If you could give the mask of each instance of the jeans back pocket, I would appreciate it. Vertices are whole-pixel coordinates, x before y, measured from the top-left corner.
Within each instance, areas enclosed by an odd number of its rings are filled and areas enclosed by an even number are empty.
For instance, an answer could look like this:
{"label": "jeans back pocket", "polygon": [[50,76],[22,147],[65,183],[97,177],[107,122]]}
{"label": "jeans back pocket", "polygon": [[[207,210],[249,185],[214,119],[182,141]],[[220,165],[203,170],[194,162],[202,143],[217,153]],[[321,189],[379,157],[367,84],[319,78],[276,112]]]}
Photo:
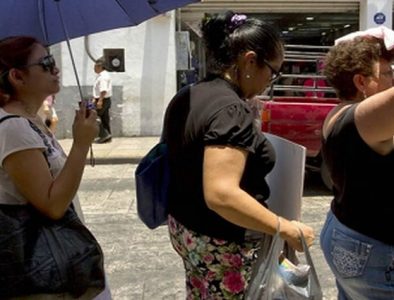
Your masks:
{"label": "jeans back pocket", "polygon": [[331,245],[331,254],[333,258],[333,262],[339,274],[345,278],[357,277],[362,275],[369,258],[372,249],[372,245],[358,240],[351,237],[342,232],[337,229],[333,229]]}

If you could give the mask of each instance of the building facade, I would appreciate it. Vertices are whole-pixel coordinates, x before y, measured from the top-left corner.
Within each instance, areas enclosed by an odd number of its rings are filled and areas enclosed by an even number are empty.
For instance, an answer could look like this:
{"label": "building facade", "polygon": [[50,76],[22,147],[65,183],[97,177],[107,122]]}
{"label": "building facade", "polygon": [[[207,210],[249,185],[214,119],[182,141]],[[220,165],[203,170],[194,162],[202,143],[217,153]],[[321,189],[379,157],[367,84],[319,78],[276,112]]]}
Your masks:
{"label": "building facade", "polygon": [[[84,97],[90,98],[95,77],[93,60],[119,49],[123,54],[121,59],[125,70],[121,72],[111,72],[113,84],[113,104],[111,110],[111,121],[113,136],[145,136],[160,135],[165,108],[179,87],[195,80],[204,74],[204,56],[198,24],[204,14],[222,11],[227,9],[261,18],[279,27],[286,43],[320,44],[331,45],[334,39],[349,32],[382,25],[392,28],[393,0],[332,0],[328,1],[306,0],[205,0],[174,11],[160,15],[137,26],[113,30],[72,40],[71,45],[77,73]],[[51,51],[56,58],[61,71],[62,88],[56,99],[56,107],[60,120],[56,135],[60,138],[72,137],[71,128],[75,109],[80,98],[76,77],[66,44],[62,43],[51,47]]]}

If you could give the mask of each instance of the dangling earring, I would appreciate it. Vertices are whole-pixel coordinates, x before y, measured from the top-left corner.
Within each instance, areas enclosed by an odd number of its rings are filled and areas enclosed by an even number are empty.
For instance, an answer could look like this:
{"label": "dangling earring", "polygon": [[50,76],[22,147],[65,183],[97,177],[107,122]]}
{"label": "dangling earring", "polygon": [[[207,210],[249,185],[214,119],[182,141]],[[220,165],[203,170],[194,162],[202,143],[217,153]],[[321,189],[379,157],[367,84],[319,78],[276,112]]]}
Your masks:
{"label": "dangling earring", "polygon": [[248,74],[245,75],[246,79],[250,79],[252,77]]}
{"label": "dangling earring", "polygon": [[362,91],[362,93],[365,100],[367,97],[366,93],[364,92],[366,91]]}

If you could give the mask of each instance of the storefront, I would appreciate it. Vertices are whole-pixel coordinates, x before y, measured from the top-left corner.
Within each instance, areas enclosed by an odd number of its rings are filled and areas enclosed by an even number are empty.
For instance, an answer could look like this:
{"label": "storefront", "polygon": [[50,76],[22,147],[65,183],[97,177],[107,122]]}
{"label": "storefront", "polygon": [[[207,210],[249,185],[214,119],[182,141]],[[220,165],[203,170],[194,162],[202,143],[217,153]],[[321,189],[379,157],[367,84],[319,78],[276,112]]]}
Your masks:
{"label": "storefront", "polygon": [[206,0],[199,3],[193,4],[179,10],[177,16],[177,60],[185,63],[177,63],[178,88],[195,80],[205,74],[205,61],[199,28],[199,24],[205,13],[212,13],[230,10],[258,18],[272,24],[279,29],[286,44],[330,46],[339,37],[351,32],[382,24],[388,27],[392,27],[392,0],[354,0],[342,1],[338,0],[324,1],[315,1],[311,0],[297,1],[292,0],[274,1],[255,0],[251,1],[241,0],[237,1],[221,0]]}
{"label": "storefront", "polygon": [[[261,19],[273,25],[281,31],[283,37],[287,43],[292,44],[331,45],[336,38],[348,32],[354,31],[359,29],[360,18],[358,9],[354,9],[343,12],[330,12],[326,11],[320,12],[280,12],[276,13],[272,12],[248,12],[247,15]],[[192,15],[186,15],[182,19],[182,25],[181,30],[198,30],[198,25],[202,15],[197,19],[191,19]]]}

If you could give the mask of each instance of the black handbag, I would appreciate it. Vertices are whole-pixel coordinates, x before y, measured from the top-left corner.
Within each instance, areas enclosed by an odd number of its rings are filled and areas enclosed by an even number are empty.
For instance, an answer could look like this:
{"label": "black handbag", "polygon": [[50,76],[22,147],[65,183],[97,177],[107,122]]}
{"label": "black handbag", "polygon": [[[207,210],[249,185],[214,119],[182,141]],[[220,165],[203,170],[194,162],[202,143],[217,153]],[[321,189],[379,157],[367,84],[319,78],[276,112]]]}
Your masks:
{"label": "black handbag", "polygon": [[69,293],[75,297],[81,296],[89,289],[94,289],[93,294],[97,295],[104,289],[105,283],[104,273],[103,254],[99,244],[91,233],[82,223],[71,206],[61,220],[52,220],[41,214],[32,205],[11,205],[1,204],[0,210],[0,299],[34,294]]}

